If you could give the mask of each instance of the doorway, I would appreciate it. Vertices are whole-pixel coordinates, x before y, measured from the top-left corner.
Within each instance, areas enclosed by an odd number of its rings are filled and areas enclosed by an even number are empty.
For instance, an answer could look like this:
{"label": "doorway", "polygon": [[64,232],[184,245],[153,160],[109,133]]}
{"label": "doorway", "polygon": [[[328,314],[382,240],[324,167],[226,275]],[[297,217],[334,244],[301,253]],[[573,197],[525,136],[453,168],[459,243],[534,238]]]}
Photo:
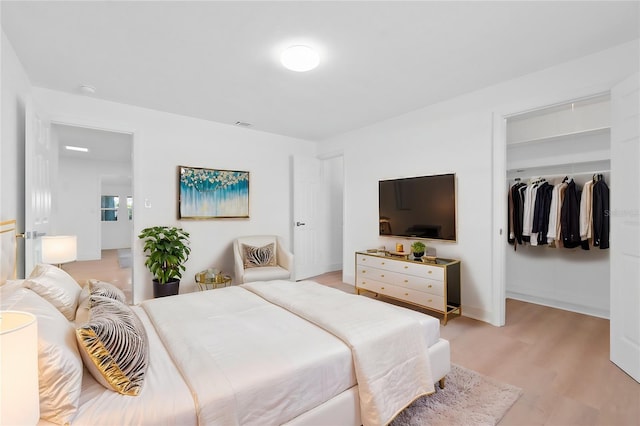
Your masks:
{"label": "doorway", "polygon": [[77,235],[77,261],[63,266],[81,285],[89,278],[108,281],[122,289],[130,302],[132,294],[132,273],[131,250],[133,227],[133,189],[132,180],[133,170],[132,157],[133,135],[129,133],[110,131],[68,124],[51,123],[51,138],[58,151],[57,169],[54,173],[55,187],[52,196],[52,211],[51,215],[52,231],[56,234]]}

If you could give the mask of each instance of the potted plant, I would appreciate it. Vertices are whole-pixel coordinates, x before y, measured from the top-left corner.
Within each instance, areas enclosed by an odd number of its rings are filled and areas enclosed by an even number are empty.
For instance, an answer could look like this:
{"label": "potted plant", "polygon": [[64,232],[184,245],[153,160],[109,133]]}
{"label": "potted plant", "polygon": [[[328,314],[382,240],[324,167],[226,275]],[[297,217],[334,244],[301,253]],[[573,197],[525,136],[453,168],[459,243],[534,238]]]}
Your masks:
{"label": "potted plant", "polygon": [[180,228],[164,226],[156,226],[143,229],[138,236],[140,239],[144,240],[144,251],[146,255],[145,265],[154,277],[153,281],[154,287],[154,297],[160,297],[178,294],[180,279],[185,268],[184,264],[187,260],[191,250],[189,246],[189,233]]}
{"label": "potted plant", "polygon": [[422,257],[424,255],[426,247],[425,244],[419,241],[417,241],[412,243],[411,247],[414,258],[418,259]]}

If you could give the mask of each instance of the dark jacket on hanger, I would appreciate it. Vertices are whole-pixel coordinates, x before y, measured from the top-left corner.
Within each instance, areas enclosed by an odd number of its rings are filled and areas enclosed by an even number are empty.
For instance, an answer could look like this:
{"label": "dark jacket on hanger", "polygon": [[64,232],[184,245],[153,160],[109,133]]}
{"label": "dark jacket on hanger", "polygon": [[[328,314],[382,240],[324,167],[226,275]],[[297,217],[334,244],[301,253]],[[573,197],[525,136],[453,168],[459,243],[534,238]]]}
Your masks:
{"label": "dark jacket on hanger", "polygon": [[602,249],[609,249],[609,243],[610,222],[609,199],[609,189],[605,181],[601,179],[595,182],[593,186],[593,207],[592,211],[593,217],[593,245]]}
{"label": "dark jacket on hanger", "polygon": [[579,221],[580,192],[577,186],[573,180],[570,180],[566,189],[564,199],[561,210],[561,234],[564,248],[573,248],[581,246],[581,241]]}
{"label": "dark jacket on hanger", "polygon": [[538,245],[543,245],[547,244],[547,235],[549,223],[549,218],[552,196],[553,188],[554,187],[547,182],[543,182],[538,188],[536,198],[534,212],[534,218],[532,232],[537,233],[537,241]]}

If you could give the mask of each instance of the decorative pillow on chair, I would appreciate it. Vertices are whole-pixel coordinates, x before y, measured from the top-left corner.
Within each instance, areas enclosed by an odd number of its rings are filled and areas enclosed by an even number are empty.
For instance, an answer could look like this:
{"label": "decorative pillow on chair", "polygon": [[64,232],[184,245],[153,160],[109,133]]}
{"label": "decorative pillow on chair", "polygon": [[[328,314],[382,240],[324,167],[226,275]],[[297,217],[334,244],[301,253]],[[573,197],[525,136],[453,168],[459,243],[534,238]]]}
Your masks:
{"label": "decorative pillow on chair", "polygon": [[56,307],[68,320],[73,321],[75,317],[79,295],[82,289],[78,283],[65,271],[52,265],[42,264],[38,264],[24,283],[25,287],[29,288]]}
{"label": "decorative pillow on chair", "polygon": [[90,318],[88,322],[76,329],[76,336],[81,355],[85,365],[94,378],[106,388],[111,389],[121,394],[133,396],[138,395],[142,387],[148,365],[148,340],[146,332],[142,323],[129,306],[114,299],[101,296],[90,296]]}
{"label": "decorative pillow on chair", "polygon": [[273,242],[262,247],[256,247],[244,244],[242,244],[244,263],[245,268],[261,267],[266,266],[277,266],[275,251],[275,245]]}

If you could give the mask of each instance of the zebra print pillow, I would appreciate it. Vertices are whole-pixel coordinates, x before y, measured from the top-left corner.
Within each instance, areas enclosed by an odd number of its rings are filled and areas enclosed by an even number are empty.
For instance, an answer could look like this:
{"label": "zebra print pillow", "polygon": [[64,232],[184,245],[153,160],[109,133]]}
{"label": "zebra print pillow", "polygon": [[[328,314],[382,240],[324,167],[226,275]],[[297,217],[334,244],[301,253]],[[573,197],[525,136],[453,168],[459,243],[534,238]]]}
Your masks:
{"label": "zebra print pillow", "polygon": [[121,302],[126,304],[126,297],[123,291],[114,285],[108,282],[101,281],[96,279],[89,279],[87,281],[91,295],[102,296],[117,300]]}
{"label": "zebra print pillow", "polygon": [[270,266],[277,266],[275,254],[275,245],[273,242],[262,247],[256,247],[244,244],[242,244],[244,256],[244,267],[247,268]]}
{"label": "zebra print pillow", "polygon": [[90,299],[90,318],[88,322],[76,329],[76,336],[81,355],[85,365],[94,378],[106,388],[111,389],[121,394],[133,396],[138,395],[142,387],[148,365],[148,339],[143,324],[128,305],[107,297],[92,295]]}
{"label": "zebra print pillow", "polygon": [[94,279],[88,279],[86,284],[83,288],[78,299],[78,307],[76,311],[75,322],[79,327],[89,320],[90,313],[90,296],[102,296],[117,300],[126,304],[126,297],[122,290],[110,283]]}

